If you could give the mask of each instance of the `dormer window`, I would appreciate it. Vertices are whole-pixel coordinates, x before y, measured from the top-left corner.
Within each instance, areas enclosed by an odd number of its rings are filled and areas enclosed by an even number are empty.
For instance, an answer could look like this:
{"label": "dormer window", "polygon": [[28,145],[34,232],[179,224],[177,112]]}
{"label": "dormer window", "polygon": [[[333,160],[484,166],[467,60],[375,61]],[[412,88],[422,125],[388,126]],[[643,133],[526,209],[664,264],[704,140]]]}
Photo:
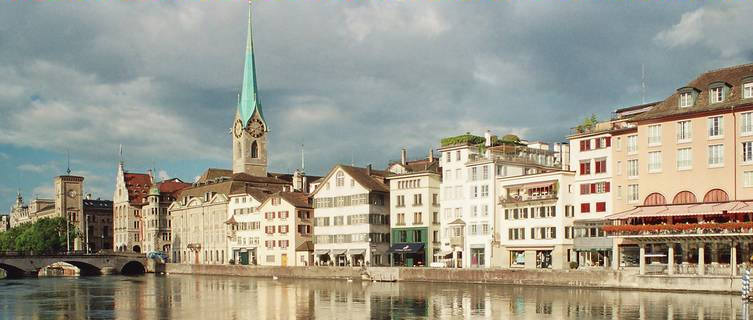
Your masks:
{"label": "dormer window", "polygon": [[724,101],[724,89],[725,88],[721,87],[710,88],[710,97],[709,99],[710,103],[719,103]]}
{"label": "dormer window", "polygon": [[691,107],[693,104],[693,97],[691,93],[692,92],[684,92],[680,94],[679,100],[679,104],[680,108],[684,108]]}
{"label": "dormer window", "polygon": [[743,98],[753,98],[753,81],[746,83],[743,84]]}

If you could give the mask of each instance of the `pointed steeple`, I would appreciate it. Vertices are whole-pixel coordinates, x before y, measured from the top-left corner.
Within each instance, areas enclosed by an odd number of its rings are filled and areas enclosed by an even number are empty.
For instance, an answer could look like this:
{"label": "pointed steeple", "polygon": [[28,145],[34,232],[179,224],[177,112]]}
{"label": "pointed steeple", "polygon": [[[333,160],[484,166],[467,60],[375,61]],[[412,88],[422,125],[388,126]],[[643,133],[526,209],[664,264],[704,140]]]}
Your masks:
{"label": "pointed steeple", "polygon": [[253,116],[254,112],[258,110],[259,116],[266,126],[263,116],[261,103],[258,96],[257,81],[255,67],[255,61],[253,49],[252,19],[251,5],[251,1],[248,2],[248,13],[247,40],[245,56],[243,82],[238,109],[239,107],[240,116],[244,126],[248,124],[249,119]]}

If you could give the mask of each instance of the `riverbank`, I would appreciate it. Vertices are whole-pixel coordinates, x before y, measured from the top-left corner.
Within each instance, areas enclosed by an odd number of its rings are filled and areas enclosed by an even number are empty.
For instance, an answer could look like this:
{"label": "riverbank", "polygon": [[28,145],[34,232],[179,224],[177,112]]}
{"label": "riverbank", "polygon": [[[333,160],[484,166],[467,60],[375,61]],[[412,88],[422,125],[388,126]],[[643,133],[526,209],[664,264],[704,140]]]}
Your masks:
{"label": "riverbank", "polygon": [[690,276],[639,275],[637,270],[623,270],[619,271],[603,270],[526,270],[504,269],[461,269],[427,268],[378,267],[362,268],[340,267],[277,267],[230,265],[195,265],[170,263],[164,266],[164,272],[172,274],[193,274],[280,278],[360,280],[371,281],[474,283],[504,284],[509,285],[542,286],[577,288],[686,292],[739,294],[741,289],[740,277],[704,276],[706,277]]}

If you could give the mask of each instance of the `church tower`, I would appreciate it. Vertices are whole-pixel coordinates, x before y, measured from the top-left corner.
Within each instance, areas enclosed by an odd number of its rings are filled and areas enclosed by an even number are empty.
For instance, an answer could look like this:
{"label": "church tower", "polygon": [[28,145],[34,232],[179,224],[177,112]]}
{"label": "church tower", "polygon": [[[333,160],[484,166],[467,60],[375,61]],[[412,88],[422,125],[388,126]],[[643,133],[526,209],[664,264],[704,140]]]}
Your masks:
{"label": "church tower", "polygon": [[258,94],[253,47],[251,12],[251,1],[249,4],[247,38],[242,88],[232,131],[233,151],[233,173],[244,173],[254,176],[267,176],[267,141],[268,128],[263,116],[262,107]]}

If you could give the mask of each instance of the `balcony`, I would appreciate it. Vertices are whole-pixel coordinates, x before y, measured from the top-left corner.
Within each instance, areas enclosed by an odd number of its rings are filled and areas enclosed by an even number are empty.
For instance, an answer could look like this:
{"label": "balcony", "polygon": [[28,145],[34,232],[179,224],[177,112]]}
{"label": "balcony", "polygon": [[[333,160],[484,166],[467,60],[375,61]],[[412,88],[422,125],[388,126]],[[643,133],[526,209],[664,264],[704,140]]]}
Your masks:
{"label": "balcony", "polygon": [[503,196],[499,196],[499,203],[504,205],[505,204],[517,204],[534,201],[556,201],[558,198],[556,194],[552,193],[547,194],[521,195],[512,195],[507,197]]}
{"label": "balcony", "polygon": [[450,237],[450,246],[464,247],[464,237],[462,236],[452,236],[454,237]]}

